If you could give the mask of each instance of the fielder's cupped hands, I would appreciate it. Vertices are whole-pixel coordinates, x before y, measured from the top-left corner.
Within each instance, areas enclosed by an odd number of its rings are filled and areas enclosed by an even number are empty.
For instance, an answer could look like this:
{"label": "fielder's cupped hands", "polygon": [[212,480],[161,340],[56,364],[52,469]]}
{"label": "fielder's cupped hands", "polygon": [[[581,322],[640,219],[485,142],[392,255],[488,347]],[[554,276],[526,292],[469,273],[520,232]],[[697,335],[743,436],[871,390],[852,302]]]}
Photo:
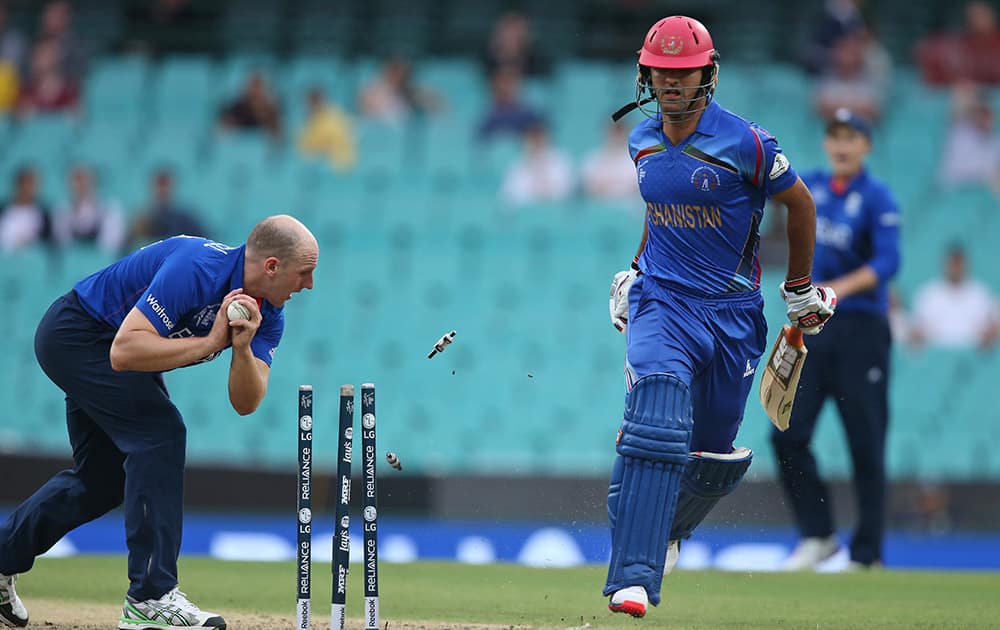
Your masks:
{"label": "fielder's cupped hands", "polygon": [[[239,344],[248,345],[255,333],[261,321],[261,315],[255,299],[245,294],[241,288],[229,292],[223,299],[208,336],[215,341],[215,346],[220,350],[231,344],[235,346]],[[239,320],[229,321],[227,313],[230,303],[238,301],[247,308],[251,315],[249,320]],[[244,338],[240,336],[245,327],[251,327],[248,337]]]}
{"label": "fielder's cupped hands", "polygon": [[[223,303],[220,313],[217,318],[221,317],[228,325],[231,330],[231,343],[233,347],[248,347],[260,325],[262,321],[262,316],[256,299],[244,293],[242,289],[236,289],[227,296]],[[236,319],[228,322],[228,307],[231,302],[238,302],[244,306],[250,314],[249,319]]]}

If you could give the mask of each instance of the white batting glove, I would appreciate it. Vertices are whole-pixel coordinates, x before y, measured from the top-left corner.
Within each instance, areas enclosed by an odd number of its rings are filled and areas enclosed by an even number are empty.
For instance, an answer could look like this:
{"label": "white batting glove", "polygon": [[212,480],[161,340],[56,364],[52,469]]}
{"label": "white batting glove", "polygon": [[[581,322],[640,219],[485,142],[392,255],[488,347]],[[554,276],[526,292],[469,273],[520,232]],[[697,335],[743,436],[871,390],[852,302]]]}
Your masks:
{"label": "white batting glove", "polygon": [[829,287],[817,287],[813,285],[809,276],[795,280],[782,282],[779,286],[782,298],[786,303],[788,317],[792,324],[800,328],[803,333],[812,335],[817,334],[823,329],[825,324],[834,314],[837,302],[836,293]]}
{"label": "white batting glove", "polygon": [[620,332],[625,332],[628,320],[628,293],[635,279],[640,272],[637,264],[634,260],[630,269],[616,273],[611,284],[609,302],[609,311],[612,325]]}

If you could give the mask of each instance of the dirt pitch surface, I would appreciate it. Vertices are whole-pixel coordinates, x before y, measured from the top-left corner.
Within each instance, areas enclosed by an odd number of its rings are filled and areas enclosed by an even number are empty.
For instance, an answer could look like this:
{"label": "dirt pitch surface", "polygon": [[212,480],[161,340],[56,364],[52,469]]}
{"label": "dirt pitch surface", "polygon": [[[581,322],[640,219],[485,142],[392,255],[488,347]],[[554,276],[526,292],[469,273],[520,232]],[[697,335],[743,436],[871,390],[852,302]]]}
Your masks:
{"label": "dirt pitch surface", "polygon": [[[117,619],[121,609],[116,607],[48,599],[35,599],[28,602],[30,618],[29,628],[44,628],[64,630],[114,630],[117,626]],[[242,613],[220,610],[227,622],[227,630],[294,630],[294,619],[267,615]],[[382,619],[383,630],[462,630],[530,630],[538,627],[486,624],[463,624],[459,622],[409,622]],[[316,630],[329,628],[329,617],[313,616],[312,625]],[[363,630],[363,624],[360,619],[348,620],[347,629],[352,630]]]}

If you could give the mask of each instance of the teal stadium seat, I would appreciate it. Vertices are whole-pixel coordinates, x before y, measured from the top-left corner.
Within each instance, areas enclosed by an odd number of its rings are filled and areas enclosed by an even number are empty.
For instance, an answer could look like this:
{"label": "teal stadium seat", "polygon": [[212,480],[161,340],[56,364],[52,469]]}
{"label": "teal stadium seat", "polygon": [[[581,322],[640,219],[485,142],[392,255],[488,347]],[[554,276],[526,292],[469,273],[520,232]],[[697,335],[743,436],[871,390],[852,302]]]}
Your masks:
{"label": "teal stadium seat", "polygon": [[16,125],[11,131],[8,144],[2,158],[6,168],[12,169],[24,164],[32,164],[46,171],[54,171],[65,167],[66,154],[75,130],[72,118],[60,115],[37,115],[28,118]]}
{"label": "teal stadium seat", "polygon": [[[619,87],[621,82],[612,82],[612,71],[608,64],[603,62],[569,61],[556,70],[548,101],[541,103],[542,111],[548,119],[554,143],[560,148],[570,152],[576,159],[582,159],[586,153],[602,144],[607,129],[611,122],[609,115],[634,96],[634,90],[629,91],[613,90],[612,86]],[[635,124],[638,118],[633,118],[631,122]]]}
{"label": "teal stadium seat", "polygon": [[214,139],[207,154],[205,166],[209,175],[234,187],[246,185],[258,176],[266,176],[265,172],[272,160],[278,157],[283,148],[271,142],[264,134],[256,132],[220,132]]}
{"label": "teal stadium seat", "polygon": [[175,124],[163,122],[140,136],[138,155],[138,174],[145,179],[155,171],[165,167],[173,171],[179,180],[187,179],[200,169],[206,160],[210,139],[184,122]]}
{"label": "teal stadium seat", "polygon": [[407,132],[407,127],[403,125],[396,126],[374,121],[359,120],[356,127],[359,151],[358,171],[362,176],[379,178],[389,182],[401,176],[404,163],[404,144],[410,136]]}
{"label": "teal stadium seat", "polygon": [[137,57],[102,59],[91,68],[86,82],[84,99],[88,120],[126,120],[133,125],[148,104],[147,79],[149,72],[149,64],[144,58]]}
{"label": "teal stadium seat", "polygon": [[102,189],[107,192],[112,192],[116,195],[126,195],[126,191],[131,191],[128,175],[135,155],[138,135],[138,128],[109,117],[91,117],[70,144],[68,155],[70,163],[89,165],[97,170],[101,178]]}
{"label": "teal stadium seat", "polygon": [[177,125],[184,124],[194,128],[203,129],[216,118],[219,98],[223,95],[218,94],[215,82],[217,78],[216,68],[213,61],[207,57],[191,55],[191,56],[168,57],[151,74],[151,108],[158,121]]}
{"label": "teal stadium seat", "polygon": [[479,119],[487,106],[489,97],[488,86],[480,66],[465,60],[447,59],[429,59],[419,63],[416,68],[417,82],[443,97],[446,102],[448,114],[454,116],[461,125],[469,126]]}

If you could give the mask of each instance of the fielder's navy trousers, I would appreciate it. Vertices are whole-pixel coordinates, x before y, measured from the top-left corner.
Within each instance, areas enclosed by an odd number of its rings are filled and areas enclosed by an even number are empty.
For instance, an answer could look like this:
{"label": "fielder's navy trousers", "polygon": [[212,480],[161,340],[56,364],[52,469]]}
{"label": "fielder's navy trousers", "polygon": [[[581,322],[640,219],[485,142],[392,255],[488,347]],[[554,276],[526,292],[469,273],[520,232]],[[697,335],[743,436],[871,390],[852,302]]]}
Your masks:
{"label": "fielder's navy trousers", "polygon": [[160,373],[113,372],[108,353],[116,331],[91,317],[81,306],[74,291],[57,299],[42,318],[35,335],[35,354],[45,374],[65,393],[67,426],[75,467],[58,473],[16,509],[0,528],[0,574],[24,573],[32,567],[35,557],[47,551],[68,532],[124,503],[125,524],[128,549],[129,595],[139,600],[158,598],[177,585],[177,564],[182,532],[183,469],[185,460],[186,429],[178,411],[170,401]]}
{"label": "fielder's navy trousers", "polygon": [[885,448],[888,423],[888,391],[891,336],[886,317],[856,312],[838,312],[819,335],[805,337],[809,353],[801,376],[788,430],[784,432],[773,431],[772,438],[779,465],[780,478],[802,536],[807,537],[827,537],[835,531],[827,488],[820,479],[810,443],[823,404],[829,399],[835,402],[845,430],[853,463],[858,521],[850,546],[850,559],[865,564],[881,561],[885,505]]}

